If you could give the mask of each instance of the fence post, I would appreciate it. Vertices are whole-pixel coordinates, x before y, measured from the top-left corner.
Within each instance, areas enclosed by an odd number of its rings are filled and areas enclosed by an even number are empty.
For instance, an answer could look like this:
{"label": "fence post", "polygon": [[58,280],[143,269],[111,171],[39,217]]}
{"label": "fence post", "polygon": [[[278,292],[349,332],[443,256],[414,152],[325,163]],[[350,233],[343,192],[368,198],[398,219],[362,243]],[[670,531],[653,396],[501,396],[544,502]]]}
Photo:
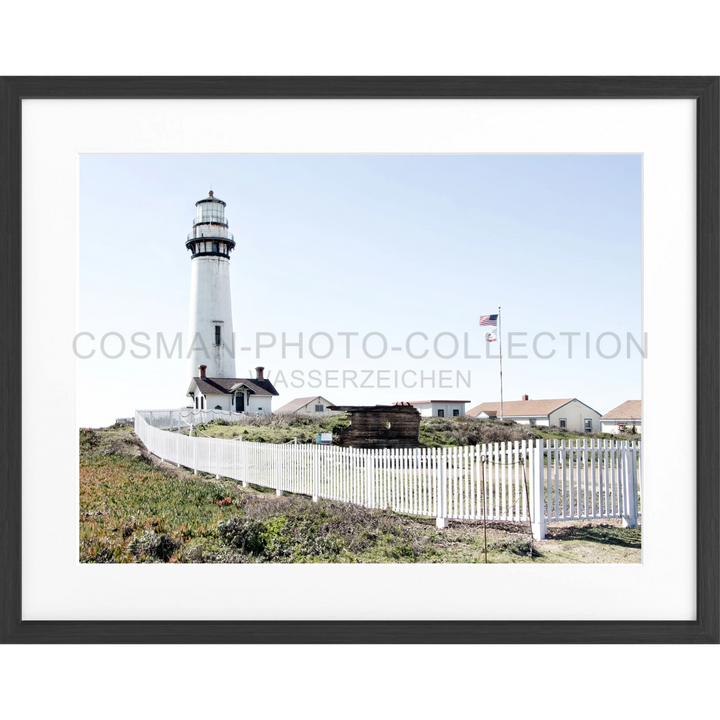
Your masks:
{"label": "fence post", "polygon": [[623,461],[625,469],[626,486],[625,489],[625,510],[623,517],[622,524],[624,528],[637,528],[638,504],[637,479],[637,469],[634,448],[634,441],[630,441],[625,449],[623,453]]}
{"label": "fence post", "polygon": [[[641,444],[641,441],[636,441],[637,454],[638,460],[638,486],[639,502],[641,502],[643,497],[643,462],[642,458],[643,456]],[[638,507],[638,515],[640,514],[640,510]]]}
{"label": "fence post", "polygon": [[312,446],[313,480],[313,492],[312,501],[318,503],[320,492],[320,481],[319,450],[317,445]]}
{"label": "fence post", "polygon": [[276,458],[276,496],[283,496],[282,483],[282,471],[281,464],[284,453],[283,454],[284,446],[277,446],[274,453]]}
{"label": "fence post", "polygon": [[249,447],[243,442],[241,437],[240,441],[242,442],[243,466],[243,479],[242,486],[245,488],[249,487],[249,481],[248,483],[249,473]]}
{"label": "fence post", "polygon": [[530,476],[529,480],[531,496],[531,521],[533,537],[536,541],[545,539],[547,527],[545,512],[544,451],[544,445],[543,440],[535,440],[535,446],[533,452],[533,460],[530,466]]}
{"label": "fence post", "polygon": [[[194,475],[198,475],[197,464],[197,437],[196,440],[192,443],[193,451],[193,467]],[[192,426],[191,428],[191,437],[192,435]]]}
{"label": "fence post", "polygon": [[438,502],[438,512],[436,520],[436,526],[440,529],[447,528],[449,524],[447,516],[447,449],[443,446],[440,458],[439,487],[437,492]]}
{"label": "fence post", "polygon": [[366,507],[370,508],[374,508],[375,503],[374,498],[374,457],[371,450],[365,450],[365,461],[366,497]]}

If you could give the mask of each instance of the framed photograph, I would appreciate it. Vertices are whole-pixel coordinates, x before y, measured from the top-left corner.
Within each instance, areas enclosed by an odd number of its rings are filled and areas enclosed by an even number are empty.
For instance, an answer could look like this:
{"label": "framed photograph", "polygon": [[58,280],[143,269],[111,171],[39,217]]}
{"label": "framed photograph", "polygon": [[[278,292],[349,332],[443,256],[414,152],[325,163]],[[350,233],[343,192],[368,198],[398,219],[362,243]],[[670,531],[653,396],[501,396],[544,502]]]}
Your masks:
{"label": "framed photograph", "polygon": [[719,79],[714,77],[14,78],[1,79],[0,219],[5,379],[2,394],[2,638],[9,643],[712,643],[719,642],[718,512],[720,151]]}

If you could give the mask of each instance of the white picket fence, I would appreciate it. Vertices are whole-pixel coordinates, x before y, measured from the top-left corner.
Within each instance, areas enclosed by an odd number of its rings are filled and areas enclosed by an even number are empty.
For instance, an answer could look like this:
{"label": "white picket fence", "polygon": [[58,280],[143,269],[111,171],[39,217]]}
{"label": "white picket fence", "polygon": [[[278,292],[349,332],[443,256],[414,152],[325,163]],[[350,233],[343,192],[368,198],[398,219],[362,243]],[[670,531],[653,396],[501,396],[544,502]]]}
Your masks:
{"label": "white picket fence", "polygon": [[218,410],[186,408],[179,409],[170,409],[139,411],[150,425],[162,429],[175,430],[179,427],[186,429],[191,425],[210,422],[216,420],[222,420],[232,423],[242,423],[255,416],[244,413],[239,413],[223,410]]}
{"label": "white picket fence", "polygon": [[[519,441],[460,447],[401,449],[360,449],[318,445],[257,443],[186,435],[176,430],[186,428],[185,410],[136,411],[135,432],[150,451],[165,461],[241,482],[275,489],[277,493],[290,492],[303,494],[404,513],[436,517],[438,527],[447,527],[448,519],[483,519],[532,523],[534,537],[544,539],[548,522],[602,518],[621,518],[625,527],[637,525],[642,473],[640,442],[612,440]],[[204,421],[199,414],[191,422]]]}

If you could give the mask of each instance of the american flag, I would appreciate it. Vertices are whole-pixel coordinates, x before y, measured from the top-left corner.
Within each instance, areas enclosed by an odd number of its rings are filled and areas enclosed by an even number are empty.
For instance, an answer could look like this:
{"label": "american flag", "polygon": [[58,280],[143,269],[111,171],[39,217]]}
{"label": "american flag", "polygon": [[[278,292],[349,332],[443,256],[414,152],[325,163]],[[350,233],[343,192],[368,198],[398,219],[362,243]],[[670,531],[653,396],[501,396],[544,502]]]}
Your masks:
{"label": "american flag", "polygon": [[498,314],[492,315],[486,315],[480,317],[479,326],[491,326],[496,327],[497,325]]}

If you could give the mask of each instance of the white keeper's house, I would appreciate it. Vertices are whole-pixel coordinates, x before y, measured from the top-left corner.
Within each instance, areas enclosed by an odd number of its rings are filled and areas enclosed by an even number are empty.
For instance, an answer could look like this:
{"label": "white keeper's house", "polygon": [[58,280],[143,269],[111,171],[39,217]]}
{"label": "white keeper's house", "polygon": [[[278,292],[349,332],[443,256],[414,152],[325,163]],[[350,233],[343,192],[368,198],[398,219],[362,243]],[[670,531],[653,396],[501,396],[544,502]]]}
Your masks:
{"label": "white keeper's house", "polygon": [[233,329],[230,276],[230,256],[236,245],[224,214],[226,203],[218,198],[210,191],[207,197],[195,203],[197,210],[192,229],[185,242],[186,249],[191,253],[191,280],[189,325],[190,349],[188,353],[191,379],[186,395],[191,398],[193,407],[200,410],[219,410],[253,414],[271,414],[272,400],[278,393],[269,380],[264,378],[264,367],[257,367],[255,378],[237,378],[235,366],[235,339]]}
{"label": "white keeper's house", "polygon": [[204,410],[220,410],[241,413],[266,415],[272,413],[272,399],[279,394],[270,381],[264,378],[264,368],[260,367],[256,368],[256,377],[251,379],[247,378],[237,378],[207,377],[205,367],[200,365],[199,376],[192,378],[187,394],[192,400],[193,408]]}
{"label": "white keeper's house", "polygon": [[293,414],[307,416],[322,416],[335,415],[340,413],[329,410],[329,406],[335,404],[320,396],[309,396],[311,397],[296,398],[275,411],[276,414]]}
{"label": "white keeper's house", "polygon": [[[521,401],[503,401],[503,417],[521,424],[526,424],[534,426],[553,426],[575,432],[596,432],[600,431],[601,414],[575,398],[530,400],[528,395],[524,395]],[[500,401],[482,403],[469,410],[467,414],[482,419],[489,419],[500,418],[501,412]]]}
{"label": "white keeper's house", "polygon": [[642,433],[641,406],[641,400],[628,400],[605,414],[601,419],[601,424],[602,432],[613,433],[618,433],[622,431],[632,431],[633,427],[637,433]]}
{"label": "white keeper's house", "polygon": [[456,417],[465,415],[465,405],[469,403],[469,400],[426,400],[424,401],[411,401],[402,403],[411,405],[417,409],[422,417]]}

